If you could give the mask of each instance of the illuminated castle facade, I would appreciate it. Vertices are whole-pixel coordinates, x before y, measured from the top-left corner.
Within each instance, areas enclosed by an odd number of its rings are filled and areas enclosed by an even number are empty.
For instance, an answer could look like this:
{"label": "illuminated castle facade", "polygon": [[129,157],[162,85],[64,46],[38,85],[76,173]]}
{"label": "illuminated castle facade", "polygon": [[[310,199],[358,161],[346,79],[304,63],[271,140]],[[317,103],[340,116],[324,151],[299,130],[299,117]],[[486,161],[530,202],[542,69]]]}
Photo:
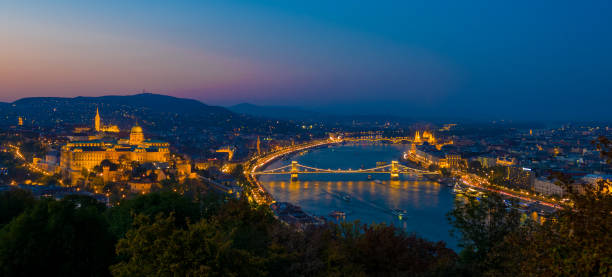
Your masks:
{"label": "illuminated castle facade", "polygon": [[[129,162],[135,161],[140,163],[149,162],[167,162],[170,156],[169,145],[167,142],[145,139],[142,128],[137,125],[131,128],[129,138],[109,141],[102,140],[73,141],[68,143],[61,148],[61,155],[60,166],[65,173],[80,173],[83,169],[90,170],[99,165],[103,160],[108,160],[114,163]],[[99,115],[97,112],[95,120],[95,126],[96,130],[105,130],[100,126]]]}

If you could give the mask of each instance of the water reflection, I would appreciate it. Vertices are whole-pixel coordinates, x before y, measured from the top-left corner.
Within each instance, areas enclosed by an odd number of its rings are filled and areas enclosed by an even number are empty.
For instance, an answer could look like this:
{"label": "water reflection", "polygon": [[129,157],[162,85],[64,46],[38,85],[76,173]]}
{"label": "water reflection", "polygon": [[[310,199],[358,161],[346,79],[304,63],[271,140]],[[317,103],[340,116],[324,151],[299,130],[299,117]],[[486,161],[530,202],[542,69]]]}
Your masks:
{"label": "water reflection", "polygon": [[359,198],[376,200],[377,196],[382,195],[387,198],[385,202],[389,204],[388,209],[400,208],[403,206],[408,206],[420,208],[433,207],[438,206],[439,197],[437,197],[441,188],[439,184],[435,182],[418,181],[410,180],[404,180],[400,181],[384,181],[380,183],[376,183],[373,181],[272,181],[265,181],[265,185],[270,192],[278,198],[283,198],[288,195],[290,200],[300,200],[304,198],[311,199],[315,199],[323,204],[334,202],[333,196],[339,192],[343,192]]}
{"label": "water reflection", "polygon": [[[365,223],[382,223],[393,224],[410,232],[415,232],[424,237],[433,240],[446,240],[454,248],[457,242],[451,238],[448,232],[450,228],[445,215],[453,206],[453,195],[450,188],[428,180],[410,176],[401,176],[400,180],[390,180],[389,176],[384,174],[373,174],[371,181],[366,174],[305,174],[299,176],[297,181],[290,181],[287,175],[269,175],[261,176],[262,183],[277,201],[287,201],[301,206],[305,211],[317,215],[324,216],[330,220],[359,220]],[[382,145],[360,145],[358,146],[344,146],[313,150],[305,154],[272,163],[268,168],[275,168],[288,164],[294,159],[301,164],[323,168],[348,168],[371,167],[379,161],[397,160],[405,147],[400,146]],[[328,215],[333,211],[343,211],[346,215],[342,218],[335,218]]]}

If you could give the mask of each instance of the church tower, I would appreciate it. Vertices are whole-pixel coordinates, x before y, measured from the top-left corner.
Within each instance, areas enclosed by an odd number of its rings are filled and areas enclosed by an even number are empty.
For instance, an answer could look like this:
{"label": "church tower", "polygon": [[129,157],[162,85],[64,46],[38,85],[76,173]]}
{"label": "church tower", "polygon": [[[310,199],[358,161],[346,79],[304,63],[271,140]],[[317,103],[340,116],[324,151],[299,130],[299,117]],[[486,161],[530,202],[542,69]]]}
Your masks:
{"label": "church tower", "polygon": [[101,128],[101,119],[100,117],[98,108],[96,108],[96,112],[94,125],[95,129],[96,132],[100,132]]}
{"label": "church tower", "polygon": [[257,142],[257,151],[258,155],[261,155],[261,145],[260,138],[258,135]]}

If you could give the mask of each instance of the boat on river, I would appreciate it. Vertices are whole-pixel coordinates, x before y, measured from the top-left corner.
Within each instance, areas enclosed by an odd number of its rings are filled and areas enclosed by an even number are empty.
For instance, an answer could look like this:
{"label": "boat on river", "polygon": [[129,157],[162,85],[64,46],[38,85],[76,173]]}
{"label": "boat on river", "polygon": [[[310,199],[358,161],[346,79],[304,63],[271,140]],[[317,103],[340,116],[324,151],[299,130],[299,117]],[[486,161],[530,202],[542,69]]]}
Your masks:
{"label": "boat on river", "polygon": [[351,199],[351,198],[350,194],[342,192],[339,192],[338,194],[341,199],[346,201],[350,201]]}
{"label": "boat on river", "polygon": [[455,184],[453,188],[453,193],[457,193],[456,194],[460,193],[464,193],[465,189],[460,185],[459,184]]}
{"label": "boat on river", "polygon": [[330,216],[336,218],[345,217],[346,215],[346,213],[342,211],[336,210],[333,211],[329,213]]}
{"label": "boat on river", "polygon": [[395,208],[397,209],[392,209],[392,213],[397,216],[401,216],[399,217],[405,216],[407,215],[407,211],[402,209],[399,209]]}

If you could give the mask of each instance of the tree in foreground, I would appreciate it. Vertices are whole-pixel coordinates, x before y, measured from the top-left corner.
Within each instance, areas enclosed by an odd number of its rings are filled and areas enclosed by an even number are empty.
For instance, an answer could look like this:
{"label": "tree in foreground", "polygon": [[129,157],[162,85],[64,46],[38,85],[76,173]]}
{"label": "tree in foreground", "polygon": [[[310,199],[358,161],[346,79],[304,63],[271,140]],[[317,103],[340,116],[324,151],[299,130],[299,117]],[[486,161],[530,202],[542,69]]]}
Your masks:
{"label": "tree in foreground", "polygon": [[14,219],[0,230],[0,275],[5,276],[104,276],[108,275],[108,266],[112,261],[114,240],[108,230],[108,225],[97,206],[87,204],[96,202],[84,199],[71,199],[59,201],[45,199],[37,202],[35,206],[27,210]]}
{"label": "tree in foreground", "polygon": [[332,224],[299,231],[274,219],[268,210],[262,207],[254,207],[244,200],[230,200],[214,215],[183,227],[178,226],[173,215],[167,216],[161,213],[154,219],[146,215],[136,216],[135,225],[117,245],[117,254],[120,262],[110,267],[114,276],[124,276],[176,275],[183,276],[365,276],[372,275],[395,276],[441,276],[452,271],[457,255],[441,242],[433,243],[406,233],[392,226],[380,225],[369,226],[356,223]]}
{"label": "tree in foreground", "polygon": [[504,260],[491,254],[492,250],[509,234],[517,230],[521,224],[521,215],[516,209],[516,202],[510,203],[510,207],[504,202],[502,197],[495,193],[487,193],[479,199],[472,196],[467,196],[464,198],[457,198],[454,209],[449,214],[449,219],[453,228],[453,235],[459,238],[459,245],[462,249],[459,255],[459,260],[460,268],[464,274],[472,276],[478,275],[490,269],[498,266]]}
{"label": "tree in foreground", "polygon": [[515,259],[515,267],[522,272],[534,275],[561,276],[612,276],[612,194],[608,191],[610,184],[601,181],[594,185],[583,185],[581,192],[574,191],[569,194],[573,204],[559,211],[548,221],[541,225],[535,225],[523,228],[513,233],[505,239],[504,244],[510,245],[520,259]]}
{"label": "tree in foreground", "polygon": [[[461,241],[465,247],[461,253],[460,266],[466,275],[477,276],[612,276],[612,201],[611,184],[604,179],[595,184],[574,184],[570,176],[556,175],[557,183],[565,188],[572,203],[554,212],[542,225],[528,220],[518,221],[513,209],[503,210],[504,202],[500,196],[486,198],[482,201],[470,200],[464,203],[459,202],[449,216],[452,224],[460,234]],[[600,138],[596,144],[609,166],[612,162],[612,143],[609,139]]]}
{"label": "tree in foreground", "polygon": [[262,259],[252,255],[248,251],[237,249],[232,247],[231,233],[223,232],[205,221],[201,221],[195,224],[189,224],[186,229],[176,228],[173,215],[165,217],[161,213],[153,220],[143,215],[136,217],[134,229],[130,230],[117,246],[117,255],[124,260],[110,267],[113,276],[264,276],[262,269]]}
{"label": "tree in foreground", "polygon": [[6,191],[0,193],[0,228],[1,228],[23,212],[27,209],[35,205],[35,200],[31,192],[29,191],[18,189],[13,189]]}

